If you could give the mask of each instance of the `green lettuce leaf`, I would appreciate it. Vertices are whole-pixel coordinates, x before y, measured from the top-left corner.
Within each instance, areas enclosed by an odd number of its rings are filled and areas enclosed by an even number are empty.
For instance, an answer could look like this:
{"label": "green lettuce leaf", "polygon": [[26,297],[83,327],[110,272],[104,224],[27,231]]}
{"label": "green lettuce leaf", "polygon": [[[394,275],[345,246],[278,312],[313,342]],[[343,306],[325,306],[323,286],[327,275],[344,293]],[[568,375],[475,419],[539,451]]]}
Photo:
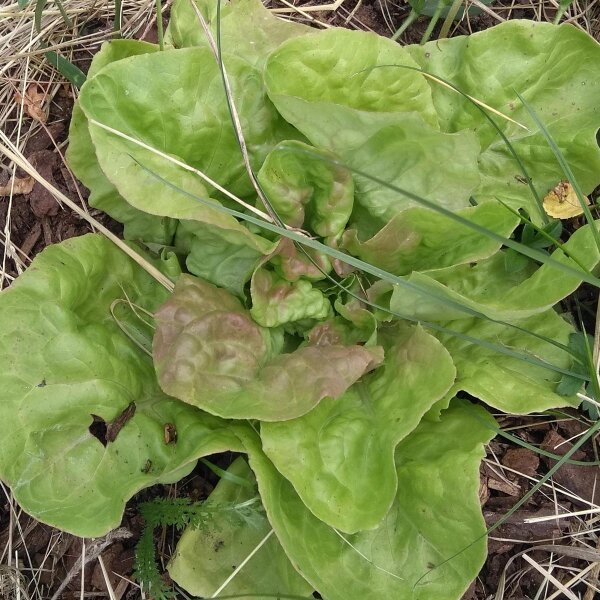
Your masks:
{"label": "green lettuce leaf", "polygon": [[300,142],[290,141],[275,149],[268,155],[258,174],[258,179],[272,206],[285,224],[297,228],[304,227],[323,238],[337,237],[343,232],[352,212],[354,193],[354,186],[352,175],[348,170],[321,158],[329,158],[335,161],[335,156]]}
{"label": "green lettuce leaf", "polygon": [[227,292],[197,278],[183,275],[178,280],[174,294],[156,313],[157,326],[153,344],[154,361],[161,387],[168,394],[222,417],[271,421],[291,419],[306,413],[325,397],[337,397],[365,373],[377,366],[383,359],[381,348],[364,348],[360,346],[306,346],[288,354],[281,354],[280,331],[264,328],[256,324],[238,300]]}
{"label": "green lettuce leaf", "polygon": [[[533,107],[558,145],[585,193],[591,192],[600,182],[600,152],[596,138],[600,123],[598,100],[600,93],[600,45],[590,36],[570,24],[557,26],[533,21],[510,21],[472,35],[434,41],[422,46],[408,46],[407,50],[423,69],[448,80],[463,91],[526,126],[528,130],[499,117],[492,115],[512,144],[525,166],[538,193],[543,196],[565,177],[548,143],[517,96],[517,91]],[[430,86],[437,115],[443,131],[454,132],[468,129],[476,132],[483,148],[479,163],[482,181],[474,196],[480,201],[499,198],[515,207],[526,207],[532,217],[539,221],[540,215],[522,173],[502,139],[474,105],[457,93],[431,81]]]}
{"label": "green lettuce leaf", "polygon": [[[168,218],[149,215],[133,207],[123,199],[115,187],[106,177],[99,166],[94,146],[89,133],[87,119],[77,100],[73,108],[69,132],[69,144],[66,154],[67,161],[76,176],[91,191],[88,200],[90,206],[100,209],[124,225],[124,238],[134,240],[141,240],[169,245],[175,231],[176,222]],[[114,40],[103,44],[100,50],[94,57],[87,75],[88,80],[92,78],[103,68],[109,64],[129,57],[158,51],[158,46],[141,41],[131,40]]]}
{"label": "green lettuce leaf", "polygon": [[[360,241],[358,231],[351,229],[345,232],[340,245],[354,256],[397,275],[407,275],[414,271],[427,271],[480,260],[496,253],[500,247],[500,243],[463,225],[459,224],[440,214],[424,208],[412,208],[395,215],[386,225],[371,238],[364,241]],[[502,236],[509,237],[518,224],[520,220],[499,204],[486,203],[475,207],[460,209],[457,213],[475,223]]]}
{"label": "green lettuce leaf", "polygon": [[224,236],[221,232],[201,222],[181,220],[177,229],[175,240],[176,249],[185,255],[185,264],[190,273],[208,281],[231,292],[241,298],[245,298],[244,287],[260,263],[265,258],[263,252],[247,241],[246,236],[239,235],[239,239],[232,235]]}
{"label": "green lettuce leaf", "polygon": [[[322,103],[349,107],[356,110],[383,116],[390,113],[417,112],[429,126],[438,127],[438,120],[429,86],[422,75],[414,71],[380,68],[375,68],[396,63],[417,66],[407,50],[393,41],[373,33],[355,31],[339,28],[332,28],[291,39],[283,43],[268,58],[265,75],[270,98],[277,99],[278,110],[280,100],[293,97],[304,100],[308,105]],[[304,115],[307,127],[310,116],[315,118],[314,127],[323,120],[322,114]]]}
{"label": "green lettuce leaf", "polygon": [[[268,55],[287,39],[306,34],[314,30],[297,22],[282,20],[266,9],[260,0],[233,0],[221,3],[221,48],[224,53],[233,54],[255,66],[262,66]],[[176,0],[171,9],[171,17],[164,39],[178,48],[197,46],[209,46],[204,31],[190,0]],[[217,0],[196,0],[197,7],[210,25],[213,36],[217,38]]]}
{"label": "green lettuce leaf", "polygon": [[293,282],[286,281],[275,273],[261,267],[253,274],[251,286],[252,307],[250,313],[253,319],[260,325],[264,327],[274,327],[308,319],[322,320],[332,316],[332,306],[327,297],[308,280],[303,279]]}
{"label": "green lettuce leaf", "polygon": [[[390,305],[391,309],[401,314],[425,320],[444,320],[464,318],[466,312],[450,307],[444,299],[458,303],[494,319],[511,320],[523,318],[546,311],[580,287],[582,281],[578,276],[568,274],[548,262],[536,269],[534,261],[528,261],[529,266],[519,271],[514,271],[507,263],[504,252],[499,252],[490,258],[473,265],[460,265],[422,273],[414,273],[407,279],[425,291],[415,291],[399,285],[395,288]],[[590,226],[586,225],[575,232],[564,245],[565,249],[590,271],[594,270],[600,261],[600,254]],[[571,268],[580,270],[579,266],[561,250],[557,249],[551,254],[554,260]]]}
{"label": "green lettuce leaf", "polygon": [[494,421],[482,408],[458,403],[443,413],[440,423],[423,421],[411,435],[403,440],[396,450],[398,492],[389,513],[376,529],[345,536],[320,521],[306,508],[290,483],[282,477],[262,451],[258,438],[243,431],[240,435],[246,446],[268,517],[287,555],[302,575],[328,600],[347,600],[350,590],[353,597],[368,600],[395,598],[418,600],[457,600],[474,578],[486,559],[485,526],[479,503],[479,462],[484,455],[483,447],[493,436]]}
{"label": "green lettuce leaf", "polygon": [[302,278],[314,281],[322,280],[326,278],[326,274],[330,272],[332,268],[331,260],[328,256],[313,249],[305,247],[301,248],[288,238],[282,236],[278,243],[277,249],[271,254],[268,263],[282,278],[289,282],[295,282]]}
{"label": "green lettuce leaf", "polygon": [[[281,45],[267,60],[265,76],[268,92],[278,111],[317,147],[333,151],[347,165],[452,209],[469,206],[469,196],[479,184],[477,160],[480,150],[477,136],[467,131],[452,134],[440,133],[428,83],[417,71],[373,67],[399,63],[417,66],[404,48],[375,34],[337,29],[332,29],[290,40]],[[364,230],[369,216],[377,221],[369,233],[374,234],[399,211],[419,204],[360,174],[355,174],[357,210],[364,208],[355,219],[356,225]]]}
{"label": "green lettuce leaf", "polygon": [[[565,396],[558,393],[557,387],[563,377],[561,373],[526,361],[522,358],[505,355],[475,343],[446,334],[436,334],[451,355],[457,370],[457,377],[454,392],[463,390],[494,408],[508,413],[523,414],[564,406],[578,406],[580,401],[574,396]],[[573,370],[574,359],[568,352],[538,338],[502,324],[472,318],[454,321],[444,324],[450,329],[522,354],[529,354],[533,359],[542,360],[559,369]],[[566,346],[569,342],[570,335],[575,332],[574,327],[552,309],[513,323],[524,329],[553,340]]]}
{"label": "green lettuce leaf", "polygon": [[419,327],[401,325],[391,334],[386,336],[391,347],[386,347],[386,359],[383,366],[356,383],[339,398],[324,400],[310,412],[298,419],[277,423],[265,423],[260,427],[263,449],[280,473],[290,481],[306,506],[317,517],[332,527],[350,533],[377,527],[389,510],[396,495],[397,482],[394,454],[397,444],[415,429],[423,416],[434,403],[446,395],[454,381],[456,371],[447,350],[432,336]]}
{"label": "green lettuce leaf", "polygon": [[[249,521],[231,514],[217,513],[208,530],[200,530],[188,527],[182,536],[168,567],[170,577],[192,595],[210,598],[229,577],[233,569],[243,562],[272,529],[264,513],[257,511]],[[222,592],[227,595],[238,595],[251,594],[253,599],[264,600],[283,594],[311,596],[312,588],[294,569],[275,536],[271,537],[236,575]],[[258,492],[254,476],[246,461],[239,456],[226,472],[249,481],[252,485],[245,487],[223,478],[206,501],[216,506],[242,504],[257,497]]]}
{"label": "green lettuce leaf", "polygon": [[[140,333],[150,335],[133,310],[118,320],[110,314],[115,302],[152,311],[168,297],[167,291],[106,238],[91,234],[48,247],[10,288],[0,294],[0,361],[4,366],[0,375],[0,477],[7,482],[20,505],[38,520],[83,537],[97,537],[119,525],[125,504],[140,489],[162,482],[176,481],[191,470],[199,456],[239,448],[239,442],[229,431],[225,422],[163,394],[158,386],[151,358],[130,339]],[[177,430],[177,440],[166,444],[163,430],[170,422]],[[177,276],[177,263],[170,259],[161,266]]]}
{"label": "green lettuce leaf", "polygon": [[[128,135],[203,172],[239,196],[253,196],[254,189],[248,178],[230,119],[220,73],[211,51],[204,48],[190,48],[134,57],[107,66],[81,89],[80,103],[90,122],[89,129],[103,171],[132,206],[154,215],[198,222],[196,246],[203,246],[209,229],[213,245],[224,258],[236,253],[244,256],[244,266],[238,266],[229,259],[218,276],[214,272],[214,258],[198,272],[238,292],[244,282],[234,284],[231,280],[272,250],[274,244],[250,231],[233,217],[196,201],[188,193],[207,199],[220,195],[197,175],[142,147],[91,123],[93,119]],[[266,97],[260,73],[241,60],[229,57],[227,66],[251,159],[256,169],[277,142],[293,134]],[[168,98],[170,101],[157,102],[156,98]],[[123,99],[116,106],[114,102],[116,97]],[[200,266],[192,257],[191,266]]]}

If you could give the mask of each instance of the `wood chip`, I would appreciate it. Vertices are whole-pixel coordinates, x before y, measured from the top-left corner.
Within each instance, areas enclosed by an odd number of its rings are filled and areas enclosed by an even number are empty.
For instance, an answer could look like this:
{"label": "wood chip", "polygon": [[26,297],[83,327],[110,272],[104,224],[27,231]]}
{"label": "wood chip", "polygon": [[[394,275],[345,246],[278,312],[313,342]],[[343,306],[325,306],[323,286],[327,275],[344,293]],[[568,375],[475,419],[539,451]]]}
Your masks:
{"label": "wood chip", "polygon": [[509,448],[502,459],[502,464],[526,476],[534,476],[539,466],[540,460],[538,455],[532,451],[526,448]]}
{"label": "wood chip", "polygon": [[488,481],[488,488],[500,491],[510,496],[515,497],[520,496],[521,492],[521,488],[516,484],[509,482],[501,480],[490,478]]}

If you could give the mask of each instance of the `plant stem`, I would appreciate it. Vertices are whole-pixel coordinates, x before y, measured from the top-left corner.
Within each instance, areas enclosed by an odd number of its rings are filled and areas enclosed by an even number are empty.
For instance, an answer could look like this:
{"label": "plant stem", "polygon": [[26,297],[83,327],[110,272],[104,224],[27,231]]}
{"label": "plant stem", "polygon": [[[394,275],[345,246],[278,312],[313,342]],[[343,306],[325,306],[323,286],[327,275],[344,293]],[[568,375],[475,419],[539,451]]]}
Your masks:
{"label": "plant stem", "polygon": [[122,27],[122,0],[115,0],[115,15],[114,20],[113,31],[116,37],[122,37],[120,32]]}
{"label": "plant stem", "polygon": [[559,7],[557,13],[553,22],[553,24],[558,25],[560,21],[563,17],[571,5],[573,0],[560,0]]}
{"label": "plant stem", "polygon": [[430,38],[436,25],[440,18],[442,11],[446,5],[442,0],[440,0],[437,5],[434,14],[433,14],[426,30],[420,42],[421,45],[424,45]]}
{"label": "plant stem", "polygon": [[419,15],[413,8],[405,19],[399,29],[395,32],[391,38],[394,41],[398,39],[414,21],[416,21]]}
{"label": "plant stem", "polygon": [[159,47],[161,51],[164,50],[164,35],[163,31],[162,8],[162,0],[156,0],[157,24],[157,28]]}
{"label": "plant stem", "polygon": [[445,19],[443,23],[439,34],[437,39],[442,39],[447,37],[452,23],[456,16],[460,7],[464,0],[454,0]]}

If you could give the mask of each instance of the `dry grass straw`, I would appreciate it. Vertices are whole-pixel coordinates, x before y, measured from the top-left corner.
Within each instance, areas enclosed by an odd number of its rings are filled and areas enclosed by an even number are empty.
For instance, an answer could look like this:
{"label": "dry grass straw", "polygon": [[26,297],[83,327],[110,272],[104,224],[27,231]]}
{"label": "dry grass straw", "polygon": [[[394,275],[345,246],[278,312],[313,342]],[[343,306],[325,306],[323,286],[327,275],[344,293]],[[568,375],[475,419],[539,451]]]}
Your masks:
{"label": "dry grass straw", "polygon": [[[347,0],[332,2],[315,2],[311,0],[272,0],[269,4],[274,12],[282,14],[291,19],[307,22],[319,15],[322,26],[330,26],[328,22],[336,15],[340,22],[351,28],[365,30],[372,30],[370,25],[362,19],[360,9],[364,0]],[[476,7],[488,17],[487,27],[515,18],[523,18],[541,21],[552,22],[559,7],[559,0],[504,0],[487,5],[478,0],[464,0],[463,8]],[[568,22],[578,27],[597,39],[600,39],[600,0],[575,0],[568,9],[561,22]],[[404,0],[375,0],[374,5],[383,18],[384,23],[390,35],[394,33],[410,11],[410,5]],[[453,23],[450,30],[450,36],[471,33],[480,29],[479,17],[474,18],[465,11],[463,18]]]}
{"label": "dry grass straw", "polygon": [[[600,565],[600,507],[559,484],[552,478],[544,484],[539,493],[542,501],[554,507],[554,515],[524,518],[523,524],[555,521],[566,533],[553,538],[536,540],[535,544],[526,539],[507,538],[492,534],[490,539],[500,542],[527,546],[526,549],[512,556],[506,564],[494,600],[504,600],[519,592],[520,582],[532,569],[542,575],[542,582],[535,597],[539,600],[555,600],[560,597],[582,599],[575,592],[575,586],[585,586],[584,600],[592,600],[597,595],[597,576]],[[485,459],[486,465],[496,478],[509,483],[515,480],[516,475],[520,481],[527,481],[531,485],[537,484],[540,479],[523,473],[502,464],[492,450],[490,458]],[[521,568],[514,572],[510,572],[510,568],[518,558],[522,558],[524,562]],[[545,554],[544,560],[535,559],[530,555],[534,551]],[[572,561],[565,563],[564,558],[578,559],[578,566],[574,567]],[[582,510],[572,510],[572,504],[587,506]]]}
{"label": "dry grass straw", "polygon": [[[34,1],[22,10],[16,2],[0,7],[0,130],[18,152],[22,152],[31,137],[47,126],[43,121],[28,118],[25,103],[26,92],[32,85],[44,94],[43,105],[46,111],[59,93],[70,87],[46,60],[44,53],[49,49],[54,49],[67,59],[91,57],[102,42],[113,35],[114,3],[103,0],[71,0],[64,5],[73,27],[68,26],[55,5],[49,1],[43,14],[40,34],[36,30],[34,24]],[[0,289],[14,278],[7,271],[21,273],[27,265],[27,256],[11,240],[12,226],[13,193],[0,201],[6,203],[6,217],[0,231],[0,244],[3,249],[0,264]],[[122,33],[124,37],[142,34],[154,20],[154,0],[132,0],[124,3]],[[0,175],[14,181],[17,166],[4,155],[0,160]],[[88,212],[82,200],[80,210]],[[41,48],[41,42],[47,44],[46,48]],[[65,159],[59,151],[60,159]]]}

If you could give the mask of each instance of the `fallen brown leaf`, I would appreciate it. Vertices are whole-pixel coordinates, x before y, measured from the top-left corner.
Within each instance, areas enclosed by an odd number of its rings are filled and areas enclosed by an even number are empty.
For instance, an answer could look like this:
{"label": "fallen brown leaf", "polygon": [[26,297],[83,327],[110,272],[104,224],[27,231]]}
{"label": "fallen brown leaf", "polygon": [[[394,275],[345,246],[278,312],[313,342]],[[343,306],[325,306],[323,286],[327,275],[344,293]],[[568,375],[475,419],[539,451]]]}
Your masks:
{"label": "fallen brown leaf", "polygon": [[27,88],[24,98],[20,92],[16,92],[15,97],[15,102],[19,104],[23,103],[25,111],[31,118],[42,123],[46,123],[47,119],[47,114],[43,105],[47,95],[42,91],[40,89],[37,84],[31,83]]}
{"label": "fallen brown leaf", "polygon": [[0,196],[11,196],[11,189],[14,195],[30,194],[35,184],[33,177],[28,176],[21,178],[15,177],[13,183],[10,179],[6,185],[0,185]]}

